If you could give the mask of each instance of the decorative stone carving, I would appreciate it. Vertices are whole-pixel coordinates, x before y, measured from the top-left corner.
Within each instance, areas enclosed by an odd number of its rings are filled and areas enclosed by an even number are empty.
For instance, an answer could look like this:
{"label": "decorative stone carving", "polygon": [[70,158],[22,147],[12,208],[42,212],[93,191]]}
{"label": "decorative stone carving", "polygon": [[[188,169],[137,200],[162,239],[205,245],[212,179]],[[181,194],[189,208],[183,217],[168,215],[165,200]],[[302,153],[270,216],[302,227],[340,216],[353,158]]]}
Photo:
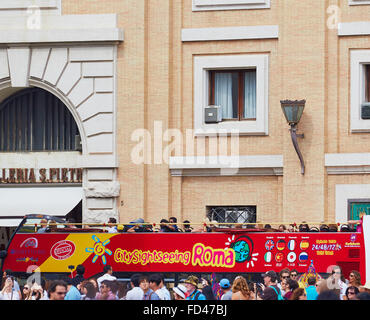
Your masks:
{"label": "decorative stone carving", "polygon": [[120,186],[119,182],[111,181],[113,182],[88,182],[84,188],[84,190],[86,198],[103,198],[118,197],[120,193]]}

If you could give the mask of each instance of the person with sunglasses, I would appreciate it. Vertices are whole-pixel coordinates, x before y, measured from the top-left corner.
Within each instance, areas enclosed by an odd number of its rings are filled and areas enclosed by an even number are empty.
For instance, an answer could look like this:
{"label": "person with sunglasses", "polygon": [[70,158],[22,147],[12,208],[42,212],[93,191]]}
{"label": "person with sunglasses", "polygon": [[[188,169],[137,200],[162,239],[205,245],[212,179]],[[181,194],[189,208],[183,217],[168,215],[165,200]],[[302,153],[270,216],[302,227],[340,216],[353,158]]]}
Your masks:
{"label": "person with sunglasses", "polygon": [[346,290],[348,286],[347,285],[344,280],[341,269],[339,266],[334,266],[331,274],[327,280],[327,284],[329,289],[338,292],[339,294],[340,299],[342,300],[344,299]]}
{"label": "person with sunglasses", "polygon": [[282,296],[284,296],[286,292],[285,289],[285,285],[288,278],[290,278],[290,270],[287,268],[283,269],[279,272],[280,281],[277,285],[281,291]]}
{"label": "person with sunglasses", "polygon": [[357,300],[357,297],[356,297],[359,292],[359,289],[357,287],[353,286],[349,286],[349,288],[348,286],[345,293],[345,297],[344,300]]}
{"label": "person with sunglasses", "polygon": [[361,275],[358,271],[354,270],[352,270],[349,275],[348,282],[349,286],[354,286],[358,288],[361,286]]}
{"label": "person with sunglasses", "polygon": [[65,296],[67,292],[67,285],[64,281],[60,280],[55,280],[57,281],[53,281],[50,285],[48,291],[49,300],[64,300]]}
{"label": "person with sunglasses", "polygon": [[31,292],[30,288],[28,284],[27,284],[23,286],[22,293],[22,300],[30,300]]}
{"label": "person with sunglasses", "polygon": [[290,272],[290,278],[293,280],[297,281],[298,273],[299,272],[295,269],[292,269]]}

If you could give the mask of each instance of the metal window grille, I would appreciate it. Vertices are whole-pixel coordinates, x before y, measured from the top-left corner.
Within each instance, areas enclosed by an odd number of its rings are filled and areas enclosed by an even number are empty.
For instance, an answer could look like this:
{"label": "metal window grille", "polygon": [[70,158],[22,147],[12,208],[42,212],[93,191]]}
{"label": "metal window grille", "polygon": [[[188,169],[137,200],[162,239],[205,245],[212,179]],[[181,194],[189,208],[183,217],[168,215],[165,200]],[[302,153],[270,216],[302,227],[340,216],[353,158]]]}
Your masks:
{"label": "metal window grille", "polygon": [[[210,221],[214,220],[220,223],[256,223],[256,206],[245,206],[241,207],[241,206],[236,207],[226,206],[221,206],[219,207],[207,207],[207,216]],[[220,225],[226,227],[230,227],[233,225]],[[247,227],[249,226],[244,226]]]}
{"label": "metal window grille", "polygon": [[56,97],[43,89],[35,88],[23,90],[13,95],[0,104],[0,151],[7,152],[32,151],[71,151],[76,150],[75,138],[79,133],[76,123],[72,115],[64,104]]}

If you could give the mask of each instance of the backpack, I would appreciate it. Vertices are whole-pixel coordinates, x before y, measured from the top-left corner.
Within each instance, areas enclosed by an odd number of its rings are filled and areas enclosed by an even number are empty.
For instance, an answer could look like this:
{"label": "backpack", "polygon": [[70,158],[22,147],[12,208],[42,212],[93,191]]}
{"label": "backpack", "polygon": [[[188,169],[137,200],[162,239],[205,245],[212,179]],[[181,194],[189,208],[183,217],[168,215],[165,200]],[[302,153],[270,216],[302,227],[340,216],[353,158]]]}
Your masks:
{"label": "backpack", "polygon": [[279,289],[279,293],[272,285],[271,287],[276,293],[278,297],[277,301],[278,300],[284,300],[284,299],[281,294],[281,292]]}

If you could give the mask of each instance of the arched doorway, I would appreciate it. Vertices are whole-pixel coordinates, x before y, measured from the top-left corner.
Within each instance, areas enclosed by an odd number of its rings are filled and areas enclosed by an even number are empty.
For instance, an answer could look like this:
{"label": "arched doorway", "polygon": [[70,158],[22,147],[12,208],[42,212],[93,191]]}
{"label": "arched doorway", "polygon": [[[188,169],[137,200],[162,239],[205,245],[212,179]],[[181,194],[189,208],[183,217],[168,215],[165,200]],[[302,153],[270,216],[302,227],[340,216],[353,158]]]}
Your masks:
{"label": "arched doorway", "polygon": [[25,89],[9,97],[0,104],[0,152],[49,151],[76,151],[81,150],[80,142],[80,135],[76,123],[68,109],[62,102],[48,91],[38,88]]}
{"label": "arched doorway", "polygon": [[[10,228],[15,226],[25,214],[36,213],[60,216],[66,216],[78,222],[82,221],[82,202],[83,194],[82,185],[83,173],[79,165],[82,149],[80,135],[75,119],[64,103],[51,93],[43,89],[34,87],[21,90],[15,93],[0,103],[0,153],[1,157],[0,184],[0,227]],[[2,230],[1,242],[7,241],[5,235],[9,233]]]}

